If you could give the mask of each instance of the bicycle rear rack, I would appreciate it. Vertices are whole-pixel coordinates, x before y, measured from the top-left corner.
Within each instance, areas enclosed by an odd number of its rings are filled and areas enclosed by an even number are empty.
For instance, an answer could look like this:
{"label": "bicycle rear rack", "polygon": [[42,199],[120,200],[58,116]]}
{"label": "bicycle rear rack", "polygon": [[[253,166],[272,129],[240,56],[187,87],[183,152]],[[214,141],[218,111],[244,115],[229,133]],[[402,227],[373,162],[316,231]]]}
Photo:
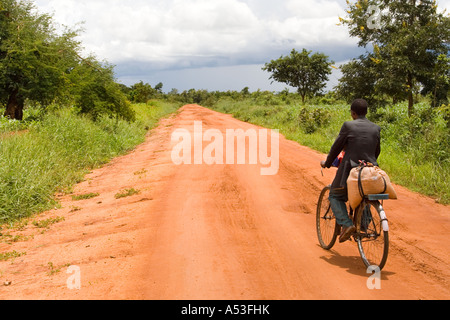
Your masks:
{"label": "bicycle rear rack", "polygon": [[389,200],[389,194],[375,194],[371,195],[368,195],[367,198],[368,200],[372,201],[385,200]]}

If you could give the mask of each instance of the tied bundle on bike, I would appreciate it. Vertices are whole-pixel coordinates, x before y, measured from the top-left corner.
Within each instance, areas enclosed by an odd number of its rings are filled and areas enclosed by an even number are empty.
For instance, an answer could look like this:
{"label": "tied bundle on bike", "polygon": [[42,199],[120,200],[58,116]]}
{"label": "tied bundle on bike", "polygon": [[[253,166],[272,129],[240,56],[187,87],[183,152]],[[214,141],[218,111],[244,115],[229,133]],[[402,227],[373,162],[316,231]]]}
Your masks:
{"label": "tied bundle on bike", "polygon": [[373,194],[389,194],[389,199],[396,200],[397,198],[397,194],[391,183],[389,176],[377,166],[375,166],[371,163],[367,163],[363,161],[360,161],[360,165],[351,170],[347,183],[348,189],[348,197],[350,206],[354,211],[359,206],[365,196]]}

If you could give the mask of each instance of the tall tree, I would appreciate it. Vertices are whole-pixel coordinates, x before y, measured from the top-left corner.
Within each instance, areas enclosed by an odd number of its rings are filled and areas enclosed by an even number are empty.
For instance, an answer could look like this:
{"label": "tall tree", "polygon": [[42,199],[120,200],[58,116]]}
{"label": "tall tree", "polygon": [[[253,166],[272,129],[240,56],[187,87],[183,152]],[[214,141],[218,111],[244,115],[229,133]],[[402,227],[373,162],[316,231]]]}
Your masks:
{"label": "tall tree", "polygon": [[423,88],[421,93],[424,95],[431,94],[433,98],[432,103],[432,107],[437,107],[443,105],[447,105],[449,102],[448,94],[450,90],[450,57],[443,54],[441,54],[438,58],[434,66],[433,73],[433,77],[424,77],[418,80],[423,84]]}
{"label": "tall tree", "polygon": [[0,0],[0,105],[4,105],[6,110],[3,116],[22,121],[24,104],[27,99],[37,103],[44,107],[59,98],[64,97],[65,102],[70,102],[79,108],[80,113],[89,114],[95,119],[102,114],[119,117],[129,120],[134,120],[134,113],[120,87],[115,80],[112,66],[106,63],[100,63],[93,57],[84,58],[80,56],[81,45],[76,39],[80,32],[67,29],[58,33],[55,27],[51,16],[39,13],[31,1],[25,0]]}
{"label": "tall tree", "polygon": [[[341,18],[341,22],[349,27],[350,35],[359,38],[359,46],[366,47],[372,43],[374,50],[375,58],[383,69],[377,81],[382,84],[395,83],[396,94],[402,97],[402,91],[406,94],[408,101],[408,108],[410,116],[414,111],[414,101],[413,97],[414,89],[418,87],[419,80],[433,77],[433,72],[438,61],[438,57],[443,54],[447,55],[450,38],[450,24],[449,17],[438,12],[436,1],[426,0],[421,1],[417,0],[360,0],[353,4],[348,1],[348,18],[344,19]],[[377,18],[379,23],[373,24],[373,18]],[[402,85],[398,86],[399,81]]]}
{"label": "tall tree", "polygon": [[[131,90],[129,94],[129,99],[134,102],[137,103],[145,103],[156,95],[157,91],[157,89],[152,88],[150,84],[141,81],[131,86]],[[161,90],[162,88],[162,83],[161,85]]]}
{"label": "tall tree", "polygon": [[376,95],[375,88],[377,77],[376,63],[371,59],[370,55],[359,56],[359,59],[354,59],[345,65],[341,66],[342,76],[340,79],[339,84],[336,88],[338,95],[344,98],[349,102],[351,102],[359,98],[363,98],[368,101],[371,106],[375,105],[377,100]]}
{"label": "tall tree", "polygon": [[278,59],[265,64],[263,70],[272,73],[270,78],[275,81],[284,83],[292,87],[297,88],[298,93],[301,95],[303,103],[306,97],[311,97],[321,92],[325,88],[328,77],[331,73],[331,66],[335,62],[327,60],[329,57],[322,53],[315,53],[311,55],[312,51],[304,49],[300,53],[293,49],[289,56],[282,56]]}
{"label": "tall tree", "polygon": [[65,30],[61,36],[57,34],[53,25],[51,16],[44,14],[39,14],[31,2],[12,0],[2,0],[0,6],[0,103],[6,105],[5,117],[22,120],[25,99],[29,99],[40,103],[44,105],[50,103],[58,94],[65,84],[65,77],[78,58],[79,43],[75,39],[77,33],[70,30]]}

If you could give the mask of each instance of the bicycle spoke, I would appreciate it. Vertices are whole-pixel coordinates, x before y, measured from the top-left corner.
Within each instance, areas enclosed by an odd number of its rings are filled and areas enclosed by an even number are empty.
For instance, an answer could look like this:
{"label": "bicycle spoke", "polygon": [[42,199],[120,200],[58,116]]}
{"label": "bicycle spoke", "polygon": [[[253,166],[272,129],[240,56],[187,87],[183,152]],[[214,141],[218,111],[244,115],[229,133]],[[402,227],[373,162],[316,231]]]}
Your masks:
{"label": "bicycle spoke", "polygon": [[364,209],[359,212],[357,224],[359,229],[357,237],[358,247],[362,258],[366,266],[374,265],[383,267],[387,259],[388,243],[388,233],[383,231],[381,220],[379,213],[375,207],[369,204],[366,204]]}
{"label": "bicycle spoke", "polygon": [[332,211],[331,206],[328,199],[329,193],[329,188],[325,188],[322,192],[319,199],[316,216],[317,232],[319,240],[320,245],[325,249],[329,250],[333,246],[335,242],[337,237],[336,230],[336,220]]}

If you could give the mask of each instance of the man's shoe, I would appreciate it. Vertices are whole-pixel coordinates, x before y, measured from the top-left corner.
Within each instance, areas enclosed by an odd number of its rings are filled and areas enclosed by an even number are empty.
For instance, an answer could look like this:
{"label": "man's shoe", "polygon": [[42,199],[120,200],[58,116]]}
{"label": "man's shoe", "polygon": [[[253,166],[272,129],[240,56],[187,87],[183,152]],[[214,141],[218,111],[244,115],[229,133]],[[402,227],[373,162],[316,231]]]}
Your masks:
{"label": "man's shoe", "polygon": [[345,242],[350,239],[350,238],[356,231],[356,227],[354,226],[350,226],[352,227],[343,227],[342,230],[339,240],[341,244],[342,243]]}

